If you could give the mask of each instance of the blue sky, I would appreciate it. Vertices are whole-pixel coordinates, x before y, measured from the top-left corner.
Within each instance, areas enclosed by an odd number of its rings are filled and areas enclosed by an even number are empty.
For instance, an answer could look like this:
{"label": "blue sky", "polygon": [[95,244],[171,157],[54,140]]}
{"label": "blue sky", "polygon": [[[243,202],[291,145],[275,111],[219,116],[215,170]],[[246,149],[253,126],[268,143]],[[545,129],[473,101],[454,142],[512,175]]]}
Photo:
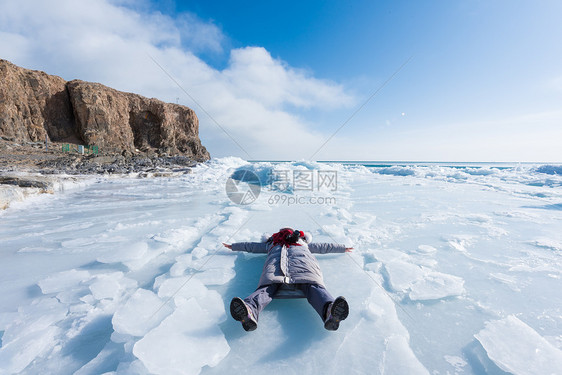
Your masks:
{"label": "blue sky", "polygon": [[[77,78],[101,82],[113,87],[191,106],[199,116],[201,138],[214,158],[232,155],[250,159],[407,160],[458,161],[562,161],[562,46],[561,3],[557,1],[353,1],[290,1],[276,2],[95,0],[87,3],[58,0],[48,2],[7,0],[0,5],[0,57],[29,68],[38,69],[70,79]],[[349,117],[407,60],[407,64],[348,122]],[[179,89],[149,57],[156,61],[183,86]],[[200,104],[194,103],[184,90]]]}

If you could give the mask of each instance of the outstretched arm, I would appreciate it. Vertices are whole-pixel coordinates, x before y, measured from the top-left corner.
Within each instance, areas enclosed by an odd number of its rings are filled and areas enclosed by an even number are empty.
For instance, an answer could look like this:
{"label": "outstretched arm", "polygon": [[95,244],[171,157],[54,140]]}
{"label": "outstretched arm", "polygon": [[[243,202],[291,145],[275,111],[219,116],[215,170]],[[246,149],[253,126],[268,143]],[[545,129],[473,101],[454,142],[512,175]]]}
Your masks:
{"label": "outstretched arm", "polygon": [[313,253],[319,253],[323,254],[330,253],[339,253],[350,252],[353,248],[340,244],[326,243],[316,243],[314,242],[308,245],[309,250]]}
{"label": "outstretched arm", "polygon": [[268,243],[260,242],[242,242],[238,243],[229,244],[223,243],[224,246],[234,251],[243,251],[253,253],[267,253],[268,249]]}

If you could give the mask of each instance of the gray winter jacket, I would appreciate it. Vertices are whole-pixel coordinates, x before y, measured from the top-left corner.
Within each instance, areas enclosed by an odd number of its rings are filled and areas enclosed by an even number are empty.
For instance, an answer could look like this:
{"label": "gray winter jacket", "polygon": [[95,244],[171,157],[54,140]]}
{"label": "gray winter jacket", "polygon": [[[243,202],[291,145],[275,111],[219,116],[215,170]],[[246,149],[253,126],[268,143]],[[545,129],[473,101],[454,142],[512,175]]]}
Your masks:
{"label": "gray winter jacket", "polygon": [[232,244],[232,250],[237,251],[243,251],[253,253],[268,253],[267,258],[265,262],[259,283],[259,287],[275,283],[285,283],[289,284],[306,283],[324,284],[321,270],[315,257],[312,253],[345,253],[345,245],[326,243],[315,243],[307,244],[304,240],[299,240],[300,246],[291,246],[273,245],[268,242],[241,242]]}

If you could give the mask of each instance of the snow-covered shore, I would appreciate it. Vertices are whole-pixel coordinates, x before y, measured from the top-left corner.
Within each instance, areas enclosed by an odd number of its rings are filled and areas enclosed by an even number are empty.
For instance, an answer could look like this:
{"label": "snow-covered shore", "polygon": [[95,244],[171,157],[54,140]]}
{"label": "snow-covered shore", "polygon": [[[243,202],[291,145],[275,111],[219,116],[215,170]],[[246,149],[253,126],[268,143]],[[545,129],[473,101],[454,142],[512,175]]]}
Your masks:
{"label": "snow-covered shore", "polygon": [[[173,178],[143,179],[104,179],[41,201],[41,205],[12,207],[1,214],[0,315],[0,373],[117,374],[220,374],[228,372],[259,374],[315,373],[408,374],[502,374],[557,373],[562,355],[562,296],[558,290],[562,271],[562,177],[558,166],[455,168],[439,166],[366,166],[310,163],[248,163],[234,157],[199,164],[191,174]],[[311,231],[315,241],[343,242],[356,248],[352,254],[318,256],[328,289],[335,295],[346,295],[352,313],[337,332],[325,332],[317,315],[304,300],[276,300],[262,312],[256,332],[247,333],[226,313],[231,297],[248,295],[257,284],[264,256],[231,253],[220,242],[259,241],[262,234],[285,226]],[[236,205],[225,193],[227,179],[236,170],[248,170],[265,182],[256,201],[248,205]],[[301,172],[317,181],[320,171],[337,176],[337,184],[283,192],[266,187]]]}
{"label": "snow-covered shore", "polygon": [[198,163],[187,156],[169,156],[165,154],[159,155],[152,153],[111,153],[83,155],[76,152],[61,152],[62,143],[52,143],[46,148],[44,143],[38,142],[29,142],[17,143],[0,136],[0,212],[13,204],[18,204],[28,199],[43,194],[54,194],[98,180],[107,178],[162,177],[180,176],[191,172],[191,168]]}
{"label": "snow-covered shore", "polygon": [[15,172],[4,172],[0,173],[0,211],[6,209],[11,206],[18,205],[31,198],[37,197],[43,194],[59,194],[69,190],[81,187],[93,182],[95,180],[90,176],[72,176],[64,174],[59,175],[55,174],[46,175],[32,172]]}
{"label": "snow-covered shore", "polygon": [[82,188],[90,184],[107,180],[116,179],[128,179],[162,177],[167,178],[174,177],[178,177],[190,172],[190,170],[184,170],[176,171],[163,169],[144,172],[119,173],[115,174],[75,174],[71,175],[64,173],[50,173],[48,174],[36,172],[20,171],[0,172],[0,213],[9,207],[13,206],[20,207],[23,205],[29,205],[45,194],[52,196],[65,193],[70,190]]}

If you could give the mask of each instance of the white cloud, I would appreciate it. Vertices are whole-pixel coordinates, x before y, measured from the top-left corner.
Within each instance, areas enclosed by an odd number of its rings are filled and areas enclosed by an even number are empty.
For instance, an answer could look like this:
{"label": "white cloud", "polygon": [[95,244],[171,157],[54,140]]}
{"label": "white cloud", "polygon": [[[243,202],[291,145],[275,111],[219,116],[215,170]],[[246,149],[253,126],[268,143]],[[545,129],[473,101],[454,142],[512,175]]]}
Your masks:
{"label": "white cloud", "polygon": [[214,52],[222,52],[223,49],[222,44],[225,38],[221,30],[217,26],[212,23],[205,22],[201,20],[193,14],[181,14],[176,21],[181,37],[183,45],[192,50],[197,51],[204,51],[208,50]]}
{"label": "white cloud", "polygon": [[231,55],[230,66],[222,73],[227,77],[235,91],[239,95],[257,100],[271,107],[279,107],[283,104],[288,104],[298,107],[333,106],[338,107],[351,104],[351,97],[342,95],[343,89],[340,85],[316,79],[303,71],[294,69],[288,66],[281,61],[273,59],[269,53],[263,48],[255,47],[248,47],[241,49],[233,50]]}
{"label": "white cloud", "polygon": [[[335,108],[352,105],[353,99],[341,86],[329,81],[314,78],[311,74],[291,67],[282,61],[274,59],[264,48],[250,47],[232,50],[229,65],[223,71],[215,69],[196,56],[201,51],[220,52],[225,38],[219,28],[190,14],[181,15],[176,18],[145,10],[140,11],[124,5],[130,3],[99,0],[85,2],[69,0],[33,1],[5,0],[0,3],[0,57],[27,68],[38,69],[70,79],[78,79],[100,82],[116,89],[133,92],[175,103],[177,98],[194,109],[200,119],[203,141],[213,155],[222,156],[226,150],[243,157],[262,158],[302,158],[310,155],[308,138],[328,138],[311,130],[308,123],[297,115],[294,109],[319,108]],[[167,76],[150,58],[154,58],[248,153],[241,152],[232,142]]]}

